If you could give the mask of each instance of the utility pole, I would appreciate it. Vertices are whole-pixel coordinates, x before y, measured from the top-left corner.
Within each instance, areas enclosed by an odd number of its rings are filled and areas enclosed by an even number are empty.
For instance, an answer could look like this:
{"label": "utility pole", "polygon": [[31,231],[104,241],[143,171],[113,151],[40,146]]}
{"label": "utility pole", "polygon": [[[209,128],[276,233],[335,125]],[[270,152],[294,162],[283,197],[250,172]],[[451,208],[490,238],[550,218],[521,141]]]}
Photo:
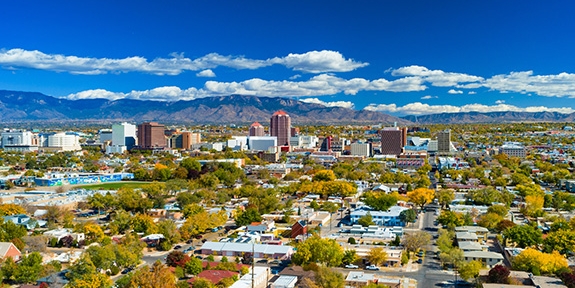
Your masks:
{"label": "utility pole", "polygon": [[251,288],[254,288],[254,284],[255,264],[255,239],[253,239],[252,242],[252,271],[251,284]]}

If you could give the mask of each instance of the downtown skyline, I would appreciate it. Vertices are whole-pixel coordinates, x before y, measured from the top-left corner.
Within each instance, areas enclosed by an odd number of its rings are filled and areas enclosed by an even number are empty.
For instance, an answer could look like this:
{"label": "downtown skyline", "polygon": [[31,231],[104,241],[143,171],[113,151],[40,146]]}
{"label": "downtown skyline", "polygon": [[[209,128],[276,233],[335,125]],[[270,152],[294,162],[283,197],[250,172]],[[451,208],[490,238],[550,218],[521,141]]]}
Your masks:
{"label": "downtown skyline", "polygon": [[67,4],[67,1],[39,2],[33,5],[7,4],[0,17],[4,23],[0,29],[0,89],[39,92],[52,96],[70,99],[103,98],[113,100],[124,98],[165,101],[190,100],[203,97],[237,94],[273,97],[292,97],[309,103],[379,111],[394,115],[417,115],[449,112],[538,111],[575,112],[575,38],[575,24],[570,18],[575,4],[565,1],[542,4],[536,1],[522,1],[521,5],[491,1],[443,1],[439,4],[428,1],[366,1],[360,4],[343,1],[237,2],[180,1],[164,4],[153,4],[130,1]]}

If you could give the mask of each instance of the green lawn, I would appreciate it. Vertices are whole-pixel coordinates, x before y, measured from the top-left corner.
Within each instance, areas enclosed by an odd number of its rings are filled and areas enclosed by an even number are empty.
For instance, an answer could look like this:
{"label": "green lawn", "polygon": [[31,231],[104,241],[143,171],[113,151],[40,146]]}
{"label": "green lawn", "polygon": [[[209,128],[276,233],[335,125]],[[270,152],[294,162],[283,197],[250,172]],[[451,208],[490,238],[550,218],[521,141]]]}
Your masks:
{"label": "green lawn", "polygon": [[136,189],[134,188],[141,188],[145,186],[150,184],[150,182],[130,181],[120,181],[122,182],[117,182],[103,183],[93,184],[83,185],[75,187],[76,188],[80,188],[90,190],[116,190],[123,187]]}

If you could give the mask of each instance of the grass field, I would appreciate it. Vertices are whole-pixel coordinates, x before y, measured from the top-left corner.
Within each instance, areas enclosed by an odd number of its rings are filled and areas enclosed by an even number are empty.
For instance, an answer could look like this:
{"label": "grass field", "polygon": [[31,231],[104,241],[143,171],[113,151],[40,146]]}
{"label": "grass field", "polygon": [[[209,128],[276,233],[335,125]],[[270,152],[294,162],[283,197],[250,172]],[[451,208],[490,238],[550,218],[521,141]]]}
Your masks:
{"label": "grass field", "polygon": [[128,181],[120,181],[122,182],[100,183],[96,184],[82,185],[74,188],[78,188],[90,190],[116,190],[123,187],[136,189],[134,188],[141,188],[145,186],[150,184],[150,182]]}

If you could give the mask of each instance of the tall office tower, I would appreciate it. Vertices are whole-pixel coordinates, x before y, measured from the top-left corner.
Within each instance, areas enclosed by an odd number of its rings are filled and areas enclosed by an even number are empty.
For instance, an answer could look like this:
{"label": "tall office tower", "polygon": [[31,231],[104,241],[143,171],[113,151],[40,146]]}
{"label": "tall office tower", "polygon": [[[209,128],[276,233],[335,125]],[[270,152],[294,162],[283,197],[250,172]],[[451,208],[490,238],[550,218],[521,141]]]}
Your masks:
{"label": "tall office tower", "polygon": [[114,124],[112,127],[112,145],[117,146],[126,146],[126,149],[129,150],[133,148],[136,144],[136,125],[124,122],[120,124]]}
{"label": "tall office tower", "polygon": [[144,122],[146,123],[139,124],[137,133],[138,137],[138,146],[141,148],[162,148],[167,146],[166,138],[164,134],[165,126],[161,124],[154,122]]}
{"label": "tall office tower", "polygon": [[277,136],[277,142],[278,146],[290,146],[291,130],[291,121],[290,117],[286,112],[279,110],[273,114],[270,120],[270,136]]}
{"label": "tall office tower", "polygon": [[448,128],[446,130],[438,132],[437,135],[437,151],[440,153],[449,153],[451,150],[451,140],[450,142],[451,136],[451,132]]}
{"label": "tall office tower", "polygon": [[262,126],[259,122],[255,122],[250,126],[249,131],[249,136],[262,136],[266,135],[263,133],[265,133],[263,125]]}
{"label": "tall office tower", "polygon": [[381,153],[385,155],[398,155],[403,152],[403,148],[407,142],[407,128],[386,127],[379,132],[381,139]]}
{"label": "tall office tower", "polygon": [[332,147],[332,136],[328,136],[323,139],[323,140],[320,147],[320,151],[331,151]]}

